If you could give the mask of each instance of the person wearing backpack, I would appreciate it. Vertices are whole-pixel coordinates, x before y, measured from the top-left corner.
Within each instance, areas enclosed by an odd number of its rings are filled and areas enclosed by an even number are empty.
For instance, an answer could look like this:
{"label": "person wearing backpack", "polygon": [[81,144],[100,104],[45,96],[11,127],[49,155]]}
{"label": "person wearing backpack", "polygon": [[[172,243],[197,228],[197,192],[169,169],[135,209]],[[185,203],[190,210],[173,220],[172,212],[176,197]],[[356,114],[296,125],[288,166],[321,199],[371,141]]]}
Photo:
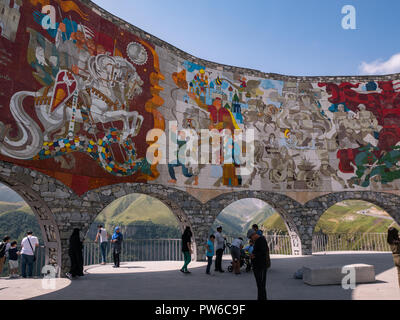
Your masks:
{"label": "person wearing backpack", "polygon": [[2,242],[0,242],[0,275],[2,274],[4,265],[5,264],[6,256],[8,250],[10,246],[10,238],[9,236],[5,236]]}
{"label": "person wearing backpack", "polygon": [[[32,277],[33,275],[33,266],[36,259],[35,255],[35,251],[36,249],[39,245],[39,241],[37,237],[33,236],[33,232],[32,231],[28,231],[26,236],[21,242],[21,253],[22,261],[21,265],[22,269],[22,276],[23,278]],[[26,269],[28,269],[28,273],[27,275]]]}

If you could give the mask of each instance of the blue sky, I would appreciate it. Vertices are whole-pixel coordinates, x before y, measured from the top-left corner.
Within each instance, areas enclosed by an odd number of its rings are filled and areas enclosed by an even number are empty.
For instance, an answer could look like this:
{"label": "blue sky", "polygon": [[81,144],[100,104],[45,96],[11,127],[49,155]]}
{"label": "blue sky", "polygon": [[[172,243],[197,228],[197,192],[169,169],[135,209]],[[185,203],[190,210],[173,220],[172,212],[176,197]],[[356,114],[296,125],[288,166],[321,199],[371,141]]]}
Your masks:
{"label": "blue sky", "polygon": [[[197,57],[221,63],[289,75],[338,75],[383,74],[400,72],[400,18],[400,0],[250,0],[246,1],[230,0],[204,0],[200,1],[186,0],[93,0],[101,7],[146,31]],[[344,16],[341,12],[343,5],[353,5],[356,10],[356,30],[343,30],[341,22]]]}

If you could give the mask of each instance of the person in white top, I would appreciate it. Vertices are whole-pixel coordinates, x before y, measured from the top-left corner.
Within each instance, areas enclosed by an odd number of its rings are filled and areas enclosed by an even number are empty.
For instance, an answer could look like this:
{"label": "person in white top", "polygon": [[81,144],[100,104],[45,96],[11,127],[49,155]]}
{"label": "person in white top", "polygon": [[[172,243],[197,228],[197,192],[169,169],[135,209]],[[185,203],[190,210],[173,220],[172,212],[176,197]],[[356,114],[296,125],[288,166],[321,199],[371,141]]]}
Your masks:
{"label": "person in white top", "polygon": [[[21,242],[21,253],[22,261],[21,265],[22,269],[22,277],[24,278],[28,277],[32,277],[33,273],[33,265],[35,261],[35,251],[36,249],[39,245],[39,241],[37,237],[33,236],[33,232],[32,231],[28,231],[26,236]],[[26,272],[26,268],[28,268],[28,275]]]}
{"label": "person in white top", "polygon": [[101,264],[104,265],[106,264],[106,254],[108,243],[108,234],[105,228],[103,228],[103,225],[98,225],[98,232],[96,236],[95,242],[97,243],[100,239],[100,244],[101,256],[102,260]]}
{"label": "person in white top", "polygon": [[224,270],[222,268],[222,258],[224,250],[225,242],[225,238],[222,234],[222,226],[218,226],[217,228],[217,232],[213,235],[215,235],[215,246],[216,254],[215,267],[215,271],[224,272]]}

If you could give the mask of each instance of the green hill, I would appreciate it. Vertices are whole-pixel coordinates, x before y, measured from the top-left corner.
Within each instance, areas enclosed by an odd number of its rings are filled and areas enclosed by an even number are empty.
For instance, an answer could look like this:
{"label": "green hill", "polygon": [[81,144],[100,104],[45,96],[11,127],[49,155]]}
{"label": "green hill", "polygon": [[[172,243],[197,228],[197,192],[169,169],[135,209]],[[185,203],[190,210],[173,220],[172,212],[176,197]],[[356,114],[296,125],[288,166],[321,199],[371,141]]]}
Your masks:
{"label": "green hill", "polygon": [[29,207],[30,206],[27,206],[25,202],[21,201],[22,202],[10,202],[0,201],[0,216],[3,214],[11,211],[20,210],[24,207],[26,207],[25,210],[29,211],[27,212],[32,212]]}
{"label": "green hill", "polygon": [[0,202],[0,235],[2,239],[5,235],[9,235],[13,240],[21,241],[23,237],[25,237],[27,231],[31,230],[41,240],[41,230],[36,218],[28,205],[23,202],[14,203]]}
{"label": "green hill", "polygon": [[210,232],[214,232],[219,224],[223,227],[223,231],[225,235],[234,237],[240,235],[244,235],[253,223],[260,224],[268,217],[276,211],[262,201],[255,199],[242,199],[226,207],[218,216],[210,231]]}
{"label": "green hill", "polygon": [[96,220],[110,226],[120,224],[125,226],[138,221],[145,221],[177,228],[179,225],[177,220],[169,208],[160,201],[154,198],[144,195],[134,194],[132,195],[128,195],[112,203],[101,212]]}
{"label": "green hill", "polygon": [[[321,217],[317,224],[315,231],[317,232],[321,231],[325,233],[386,233],[389,226],[398,226],[389,215],[381,209],[370,203],[358,200],[349,200],[337,204],[328,209]],[[278,213],[276,213],[266,219],[262,224],[266,230],[278,230],[287,231],[283,220]]]}

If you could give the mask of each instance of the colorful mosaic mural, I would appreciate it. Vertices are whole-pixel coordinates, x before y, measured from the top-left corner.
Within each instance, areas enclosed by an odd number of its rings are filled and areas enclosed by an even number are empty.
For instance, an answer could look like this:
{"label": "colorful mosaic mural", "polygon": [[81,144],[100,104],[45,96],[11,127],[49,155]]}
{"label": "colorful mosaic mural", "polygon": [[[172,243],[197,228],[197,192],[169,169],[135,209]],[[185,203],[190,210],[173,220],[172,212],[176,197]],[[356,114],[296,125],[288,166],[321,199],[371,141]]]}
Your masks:
{"label": "colorful mosaic mural", "polygon": [[[346,82],[337,83],[302,81],[286,81],[258,78],[244,74],[237,74],[213,69],[184,60],[179,60],[177,64],[178,70],[172,74],[172,80],[179,91],[176,118],[183,127],[193,127],[198,131],[205,128],[221,130],[226,129],[254,129],[256,133],[255,150],[255,169],[250,176],[235,176],[235,169],[215,166],[207,174],[206,180],[209,186],[217,187],[224,186],[286,191],[294,190],[327,191],[350,189],[398,189],[400,144],[399,126],[400,116],[400,81],[371,81],[354,83]],[[197,171],[201,178],[203,168],[197,166]]]}
{"label": "colorful mosaic mural", "polygon": [[[0,0],[0,159],[39,170],[58,179],[80,194],[100,186],[122,182],[155,182],[174,186],[213,189],[242,188],[278,191],[332,191],[358,189],[389,190],[399,189],[400,167],[400,80],[339,80],[331,77],[324,80],[278,76],[256,76],[244,69],[219,67],[190,57],[169,46],[131,27],[118,26],[79,1],[47,0]],[[220,162],[207,164],[184,163],[152,164],[146,160],[146,152],[153,141],[145,141],[151,129],[167,130],[169,121],[177,121],[172,133],[181,147],[186,145],[187,139],[179,130],[190,129],[200,134],[202,129],[245,132],[252,128],[255,133],[255,167],[250,174],[242,175],[237,169],[242,166],[238,159],[246,147],[237,147],[234,135],[229,143],[231,162],[217,149],[210,148]],[[197,148],[212,144],[209,139],[200,139]]]}
{"label": "colorful mosaic mural", "polygon": [[[3,57],[0,63],[1,85],[0,94],[2,111],[0,153],[7,159],[42,170],[51,175],[60,177],[65,183],[81,193],[99,185],[113,183],[118,178],[127,178],[131,181],[146,181],[155,179],[159,174],[156,167],[147,162],[145,156],[148,145],[144,143],[147,131],[153,128],[164,129],[164,119],[156,109],[164,103],[158,94],[162,89],[158,82],[165,78],[159,71],[157,55],[152,45],[103,19],[75,1],[20,1],[0,0],[0,7],[7,11],[0,19],[2,30],[0,46]],[[14,13],[19,19],[10,19],[10,12]]]}

